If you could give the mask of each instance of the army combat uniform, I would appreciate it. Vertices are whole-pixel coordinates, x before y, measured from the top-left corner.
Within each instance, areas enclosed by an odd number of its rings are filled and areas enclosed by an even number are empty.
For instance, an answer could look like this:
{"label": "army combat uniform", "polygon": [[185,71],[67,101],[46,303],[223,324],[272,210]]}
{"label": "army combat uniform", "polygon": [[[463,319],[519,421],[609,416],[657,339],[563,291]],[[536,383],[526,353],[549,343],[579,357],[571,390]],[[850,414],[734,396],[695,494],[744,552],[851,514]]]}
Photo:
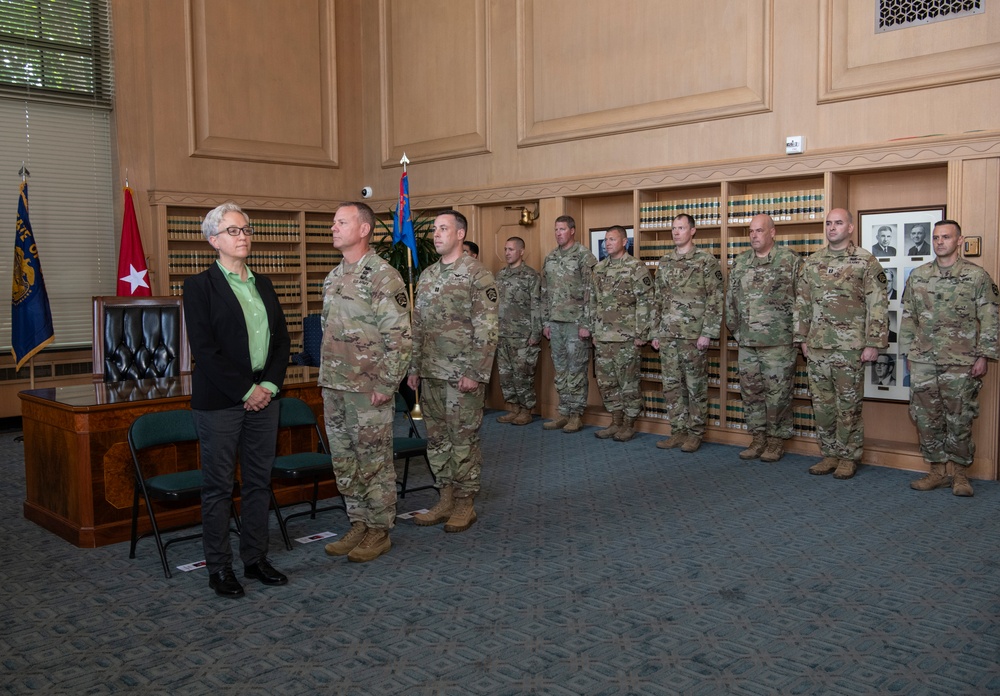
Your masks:
{"label": "army combat uniform", "polygon": [[541,337],[540,277],[538,272],[522,262],[517,268],[506,267],[497,272],[496,283],[499,299],[499,340],[497,350],[497,366],[504,400],[509,403],[522,406],[530,412],[536,402],[534,379]]}
{"label": "army combat uniform", "polygon": [[757,439],[763,437],[783,441],[793,436],[792,401],[797,350],[794,344],[794,311],[796,295],[796,282],[801,262],[799,256],[785,247],[775,244],[766,257],[758,257],[752,249],[736,257],[729,275],[729,288],[726,300],[726,321],[728,329],[740,347],[738,355],[741,394],[748,431]]}
{"label": "army combat uniform", "polygon": [[885,274],[875,257],[868,251],[851,244],[845,250],[835,251],[825,247],[805,259],[801,266],[797,286],[795,342],[806,343],[810,385],[816,426],[823,457],[851,464],[838,464],[838,471],[845,467],[845,475],[834,474],[840,478],[850,478],[863,455],[864,428],[862,410],[864,367],[860,355],[866,346],[882,349],[888,346],[888,305]]}
{"label": "army combat uniform", "polygon": [[[420,275],[415,299],[413,356],[409,373],[420,377],[420,394],[428,438],[428,458],[438,486],[458,498],[474,496],[480,489],[482,459],[479,430],[482,422],[486,384],[490,378],[497,342],[498,321],[497,304],[498,297],[493,275],[477,260],[463,255],[450,265],[437,261]],[[458,383],[462,376],[478,382],[478,387],[471,393],[459,392]]]}
{"label": "army combat uniform", "polygon": [[592,322],[589,313],[593,268],[597,262],[593,254],[579,243],[565,251],[557,247],[545,257],[542,273],[542,301],[543,323],[550,331],[550,346],[555,374],[555,384],[559,397],[558,413],[563,417],[582,416],[587,404],[589,385],[587,370],[590,340],[579,338],[578,331],[581,327],[590,330]]}
{"label": "army combat uniform", "polygon": [[672,435],[703,437],[706,417],[708,380],[706,351],[699,350],[696,345],[698,337],[718,339],[721,328],[723,297],[721,268],[717,259],[706,251],[697,248],[686,254],[671,252],[660,258],[654,284],[656,293],[652,337],[658,339],[663,393]]}
{"label": "army combat uniform", "polygon": [[908,357],[911,375],[910,413],[917,425],[922,455],[932,465],[952,462],[960,468],[972,465],[975,448],[971,431],[973,421],[979,412],[978,395],[982,381],[969,373],[978,358],[998,359],[998,288],[984,269],[959,257],[951,267],[941,268],[936,260],[913,269],[903,294],[900,333],[900,352]]}
{"label": "army combat uniform", "polygon": [[393,397],[410,361],[411,340],[407,293],[399,273],[371,250],[353,264],[343,262],[329,273],[324,283],[322,317],[323,337],[318,385],[322,387],[326,427],[337,486],[344,500],[348,516],[352,522],[363,522],[368,528],[389,530],[394,526],[396,487],[392,450],[393,399],[378,407],[371,404],[372,392]]}
{"label": "army combat uniform", "polygon": [[598,263],[593,272],[593,290],[591,297],[592,334],[596,347],[595,363],[598,383],[606,409],[614,416],[613,425],[621,426],[623,418],[628,432],[643,407],[639,382],[641,348],[635,345],[635,341],[645,342],[650,338],[652,315],[652,282],[649,272],[643,263],[627,253],[620,260],[608,257]]}

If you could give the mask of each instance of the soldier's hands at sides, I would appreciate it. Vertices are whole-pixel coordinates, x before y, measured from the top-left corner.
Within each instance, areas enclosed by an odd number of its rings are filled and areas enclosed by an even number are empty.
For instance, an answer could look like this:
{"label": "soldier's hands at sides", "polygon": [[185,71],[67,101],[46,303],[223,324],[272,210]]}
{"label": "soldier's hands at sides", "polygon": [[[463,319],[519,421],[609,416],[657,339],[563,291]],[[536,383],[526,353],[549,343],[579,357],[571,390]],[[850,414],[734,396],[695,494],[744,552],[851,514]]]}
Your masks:
{"label": "soldier's hands at sides", "polygon": [[637,347],[641,347],[645,345],[646,343],[647,342],[640,339],[634,339],[634,345]]}
{"label": "soldier's hands at sides", "polygon": [[478,382],[467,377],[464,376],[459,379],[458,388],[460,392],[467,393],[473,392],[478,388],[479,384]]}
{"label": "soldier's hands at sides", "polygon": [[707,350],[711,343],[711,339],[704,336],[702,336],[697,339],[696,346],[698,350],[703,351]]}
{"label": "soldier's hands at sides", "polygon": [[808,348],[806,342],[805,343],[804,341],[800,343],[800,347],[803,357],[808,359]]}
{"label": "soldier's hands at sides", "polygon": [[658,339],[654,339],[650,342],[655,351],[656,350],[658,351],[660,348],[660,343]]}
{"label": "soldier's hands at sides", "polygon": [[409,388],[415,391],[418,389],[420,383],[420,379],[418,375],[409,375],[407,378],[407,384]]}
{"label": "soldier's hands at sides", "polygon": [[971,376],[978,378],[986,375],[988,368],[987,358],[980,356],[974,363],[970,372]]}
{"label": "soldier's hands at sides", "polygon": [[545,338],[551,340],[551,332],[549,327],[544,327],[542,331],[543,334]]}
{"label": "soldier's hands at sides", "polygon": [[861,362],[874,362],[877,358],[879,354],[877,348],[869,346],[864,348],[861,354]]}
{"label": "soldier's hands at sides", "polygon": [[578,335],[580,339],[587,339],[591,337],[591,333],[587,328],[580,327],[578,330]]}
{"label": "soldier's hands at sides", "polygon": [[371,394],[371,404],[374,406],[380,406],[388,402],[392,397],[390,396],[381,394],[373,391]]}

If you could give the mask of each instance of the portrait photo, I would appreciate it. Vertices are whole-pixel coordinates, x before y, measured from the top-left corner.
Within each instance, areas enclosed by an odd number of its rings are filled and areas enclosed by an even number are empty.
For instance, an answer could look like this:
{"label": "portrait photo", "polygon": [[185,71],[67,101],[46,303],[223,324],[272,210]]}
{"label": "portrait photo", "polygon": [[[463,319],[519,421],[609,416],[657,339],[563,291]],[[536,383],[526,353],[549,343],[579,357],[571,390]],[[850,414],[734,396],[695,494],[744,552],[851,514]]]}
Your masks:
{"label": "portrait photo", "polygon": [[895,245],[896,235],[896,224],[879,224],[874,231],[875,243],[871,245],[871,252],[878,258],[891,258],[896,256],[897,250]]}

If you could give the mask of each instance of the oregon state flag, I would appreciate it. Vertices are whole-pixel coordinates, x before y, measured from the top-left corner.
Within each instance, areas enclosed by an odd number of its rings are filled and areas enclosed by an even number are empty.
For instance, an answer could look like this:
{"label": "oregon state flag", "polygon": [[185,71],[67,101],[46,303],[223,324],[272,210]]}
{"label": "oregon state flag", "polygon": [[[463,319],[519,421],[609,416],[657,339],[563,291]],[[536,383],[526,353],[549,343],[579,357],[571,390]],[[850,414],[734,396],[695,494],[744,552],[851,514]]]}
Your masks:
{"label": "oregon state flag", "polygon": [[11,330],[12,354],[18,369],[44,347],[54,340],[54,332],[51,311],[42,273],[38,252],[29,219],[28,192],[27,182],[22,180],[18,204],[14,256],[12,292],[12,317]]}

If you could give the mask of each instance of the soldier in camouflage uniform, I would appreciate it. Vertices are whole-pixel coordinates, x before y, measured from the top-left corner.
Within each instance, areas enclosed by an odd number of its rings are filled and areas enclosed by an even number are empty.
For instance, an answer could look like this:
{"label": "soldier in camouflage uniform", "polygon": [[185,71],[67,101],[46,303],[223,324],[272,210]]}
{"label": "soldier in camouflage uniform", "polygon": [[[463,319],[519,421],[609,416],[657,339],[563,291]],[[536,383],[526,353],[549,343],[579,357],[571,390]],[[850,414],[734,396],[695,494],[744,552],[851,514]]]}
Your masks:
{"label": "soldier in camouflage uniform", "polygon": [[557,218],[555,225],[556,248],[546,256],[543,266],[542,290],[543,334],[549,340],[555,375],[555,384],[559,397],[558,418],[545,424],[543,428],[547,430],[561,429],[568,434],[582,430],[582,416],[587,404],[589,385],[587,370],[591,343],[589,310],[593,268],[597,262],[593,254],[581,245],[577,244],[575,222],[572,217],[565,215]]}
{"label": "soldier in camouflage uniform", "polygon": [[643,408],[639,382],[641,348],[647,341],[650,333],[652,316],[652,281],[645,265],[626,252],[627,233],[624,227],[614,226],[607,230],[605,241],[607,256],[594,268],[590,315],[593,319],[593,336],[596,347],[595,363],[598,383],[606,408],[612,415],[612,423],[606,428],[595,432],[596,437],[605,439],[613,437],[617,442],[629,441],[635,434],[634,423]]}
{"label": "soldier in camouflage uniform", "polygon": [[657,447],[667,449],[680,447],[683,452],[692,453],[700,447],[704,435],[707,406],[707,351],[712,339],[718,339],[721,326],[723,301],[722,274],[718,260],[711,254],[696,247],[694,241],[696,230],[695,221],[690,215],[680,214],[673,219],[672,232],[675,249],[660,258],[655,281],[656,301],[651,344],[660,354],[662,385],[667,414],[671,427],[671,437],[657,442]]}
{"label": "soldier in camouflage uniform", "polygon": [[344,500],[351,528],[341,539],[325,546],[329,555],[347,555],[351,562],[371,561],[391,548],[389,533],[395,522],[396,482],[393,460],[392,433],[395,394],[410,362],[411,342],[407,292],[399,273],[369,248],[370,237],[375,225],[374,213],[368,205],[357,202],[341,204],[334,215],[333,246],[342,252],[344,261],[329,273],[324,283],[322,320],[323,336],[318,384],[322,387],[326,427],[337,486]]}
{"label": "soldier in camouflage uniform", "polygon": [[825,225],[828,245],[805,259],[801,266],[797,286],[795,338],[807,360],[815,420],[823,459],[808,470],[815,475],[833,474],[836,479],[848,479],[854,476],[863,454],[864,428],[862,413],[864,362],[873,362],[888,343],[888,306],[885,274],[873,254],[853,243],[854,226],[852,213],[840,208],[829,211]]}
{"label": "soldier in camouflage uniform", "polygon": [[534,379],[541,337],[540,277],[537,271],[522,262],[526,244],[522,238],[514,236],[506,241],[504,251],[507,266],[499,271],[496,278],[499,301],[499,339],[496,358],[501,387],[505,401],[514,406],[510,412],[497,418],[497,422],[526,425],[532,422],[532,411],[536,402]]}
{"label": "soldier in camouflage uniform", "polygon": [[749,447],[738,454],[742,460],[760,459],[765,462],[777,462],[784,453],[784,441],[793,435],[792,402],[797,349],[793,342],[793,317],[796,294],[795,287],[800,264],[799,256],[785,247],[775,244],[775,226],[770,215],[758,215],[752,218],[748,230],[751,248],[736,258],[730,272],[726,308],[726,325],[739,346],[738,355],[741,393],[747,427],[753,438]]}
{"label": "soldier in camouflage uniform", "polygon": [[422,273],[418,284],[414,316],[414,346],[408,381],[409,386],[416,391],[422,383],[423,412],[428,434],[428,456],[440,494],[439,502],[429,511],[415,516],[416,524],[426,526],[445,522],[445,532],[462,532],[478,520],[473,504],[480,487],[482,460],[479,431],[482,422],[486,383],[490,378],[497,342],[498,321],[497,304],[498,296],[493,276],[478,260],[463,254],[462,244],[467,228],[466,218],[458,211],[447,211],[434,218],[434,245],[441,258]]}
{"label": "soldier in camouflage uniform", "polygon": [[[998,359],[998,287],[985,270],[961,258],[962,238],[960,224],[950,219],[935,224],[932,237],[936,259],[913,270],[903,293],[899,351],[907,356],[911,373],[910,413],[917,425],[922,455],[930,465],[930,474],[911,483],[912,489],[926,491],[951,485],[954,495],[966,497],[974,495],[965,471],[973,462],[975,447],[971,431],[973,421],[979,412],[978,395],[987,367],[987,359]],[[950,479],[947,474],[947,462],[953,463],[954,476]]]}

